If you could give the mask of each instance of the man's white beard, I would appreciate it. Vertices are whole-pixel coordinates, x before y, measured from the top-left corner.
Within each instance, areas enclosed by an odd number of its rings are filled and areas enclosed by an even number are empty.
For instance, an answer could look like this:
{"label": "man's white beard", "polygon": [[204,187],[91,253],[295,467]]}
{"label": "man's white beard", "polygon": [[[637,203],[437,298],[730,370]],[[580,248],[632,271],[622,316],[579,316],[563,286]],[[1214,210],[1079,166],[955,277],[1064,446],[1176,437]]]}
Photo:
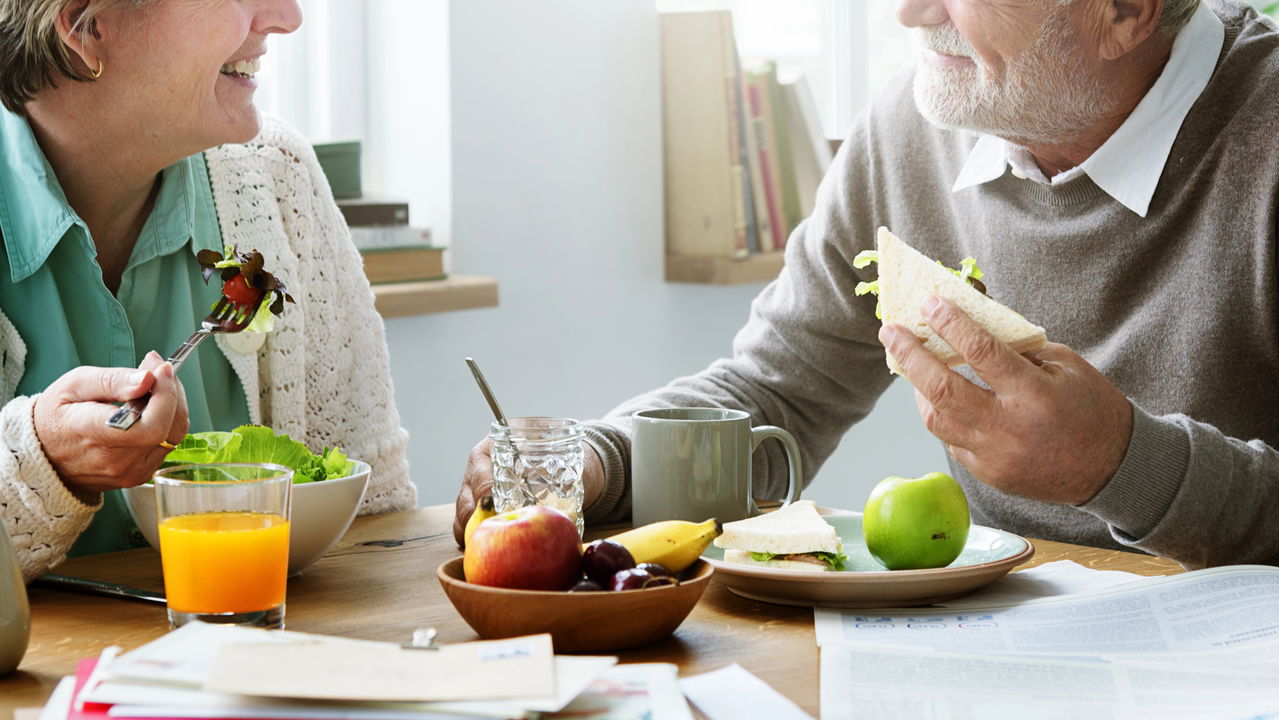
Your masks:
{"label": "man's white beard", "polygon": [[1064,12],[1048,20],[1033,46],[1007,62],[1003,78],[995,78],[970,46],[952,25],[927,26],[917,29],[917,40],[924,46],[947,54],[970,57],[975,65],[965,68],[944,70],[922,60],[914,79],[914,97],[919,111],[930,122],[942,128],[969,130],[998,136],[1023,144],[1069,141],[1111,113],[1117,104],[1116,92],[1088,74],[1079,51],[1078,37]]}

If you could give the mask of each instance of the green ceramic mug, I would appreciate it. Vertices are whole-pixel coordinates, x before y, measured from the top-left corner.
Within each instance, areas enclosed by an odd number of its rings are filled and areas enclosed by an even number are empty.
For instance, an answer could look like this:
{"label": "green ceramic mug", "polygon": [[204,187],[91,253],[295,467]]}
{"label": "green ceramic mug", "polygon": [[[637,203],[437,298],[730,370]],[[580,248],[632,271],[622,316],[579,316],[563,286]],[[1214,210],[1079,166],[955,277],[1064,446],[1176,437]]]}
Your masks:
{"label": "green ceramic mug", "polygon": [[718,408],[668,408],[635,412],[632,417],[632,520],[635,527],[658,521],[677,519],[699,522],[713,516],[725,522],[760,514],[752,495],[751,455],[763,440],[774,437],[783,444],[788,463],[789,484],[784,503],[788,504],[799,498],[802,487],[802,472],[799,450],[794,438],[784,429],[774,426],[752,427],[750,415],[744,411]]}

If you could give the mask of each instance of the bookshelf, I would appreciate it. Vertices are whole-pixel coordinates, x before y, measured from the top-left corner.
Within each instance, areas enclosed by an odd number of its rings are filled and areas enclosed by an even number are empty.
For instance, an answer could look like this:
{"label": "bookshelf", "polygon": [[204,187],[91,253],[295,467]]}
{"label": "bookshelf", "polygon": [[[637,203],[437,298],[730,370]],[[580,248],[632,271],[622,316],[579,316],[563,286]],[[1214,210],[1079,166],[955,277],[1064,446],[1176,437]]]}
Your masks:
{"label": "bookshelf", "polygon": [[832,158],[830,144],[823,132],[811,88],[802,74],[783,83],[775,61],[757,58],[745,61],[738,55],[731,11],[660,13],[662,46],[663,170],[665,209],[666,281],[714,284],[763,283],[776,278],[783,266],[783,251],[790,233],[812,212],[817,188]]}
{"label": "bookshelf", "polygon": [[378,284],[372,286],[377,311],[386,319],[481,308],[498,307],[498,283],[495,278],[476,276],[453,275],[439,280]]}
{"label": "bookshelf", "polygon": [[769,282],[777,277],[783,265],[783,252],[771,252],[752,255],[739,259],[711,257],[698,257],[666,255],[666,282],[676,282],[726,285]]}

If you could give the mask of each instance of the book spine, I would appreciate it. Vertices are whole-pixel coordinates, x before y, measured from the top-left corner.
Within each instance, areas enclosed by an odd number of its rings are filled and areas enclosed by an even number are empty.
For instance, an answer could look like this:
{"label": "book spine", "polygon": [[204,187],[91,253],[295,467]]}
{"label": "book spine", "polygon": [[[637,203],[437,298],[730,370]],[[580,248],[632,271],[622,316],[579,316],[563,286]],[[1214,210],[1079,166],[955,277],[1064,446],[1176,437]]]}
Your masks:
{"label": "book spine", "polygon": [[811,87],[804,76],[800,75],[795,84],[796,107],[801,118],[801,123],[809,142],[812,146],[812,151],[820,169],[824,172],[832,162],[833,158],[830,142],[826,137],[822,127],[818,110],[812,92]]}
{"label": "book spine", "polygon": [[382,203],[360,202],[347,202],[339,201],[338,205],[348,225],[353,227],[392,226],[408,225],[409,209],[408,204],[399,202]]}
{"label": "book spine", "polygon": [[771,250],[781,250],[785,242],[782,228],[783,220],[774,179],[775,175],[774,170],[775,161],[772,157],[771,138],[763,96],[763,89],[758,81],[758,77],[752,74],[751,81],[748,86],[754,128],[758,151],[762,180],[771,230]]}
{"label": "book spine", "polygon": [[803,88],[798,82],[781,86],[787,120],[788,136],[792,152],[794,178],[801,219],[809,217],[814,209],[815,199],[825,168],[814,152],[814,147],[808,134],[809,130],[800,107],[799,93]]}
{"label": "book spine", "polygon": [[757,138],[758,132],[750,100],[750,81],[747,73],[742,73],[739,83],[739,91],[743,98],[744,134],[747,150],[746,166],[750,180],[752,196],[752,204],[757,232],[757,246],[754,252],[764,252],[773,250],[773,233],[760,158],[760,146]]}
{"label": "book spine", "polygon": [[727,11],[660,13],[662,47],[663,187],[665,202],[666,245],[668,254],[698,257],[731,258],[747,248],[743,183],[734,166],[740,165],[740,143],[732,129],[735,93],[728,97],[726,77],[734,73],[736,49],[732,37],[731,15]]}
{"label": "book spine", "polygon": [[418,248],[414,249],[391,249],[370,251],[362,255],[365,274],[371,284],[375,284],[442,279],[446,277],[443,248]]}
{"label": "book spine", "polygon": [[741,136],[743,131],[740,120],[740,106],[737,89],[739,82],[738,66],[739,62],[732,25],[731,13],[722,13],[719,44],[721,49],[724,73],[723,94],[728,127],[727,140],[729,144],[728,157],[735,160],[729,168],[731,182],[730,192],[733,209],[733,257],[744,257],[749,254],[749,224],[746,212],[745,195],[747,184],[744,167],[741,162]]}
{"label": "book spine", "polygon": [[359,250],[371,249],[431,245],[431,230],[406,226],[354,226],[349,228],[352,244]]}
{"label": "book spine", "polygon": [[770,102],[772,109],[773,129],[776,141],[780,195],[783,216],[785,220],[784,237],[788,238],[790,233],[801,221],[794,163],[787,118],[786,106],[778,79],[775,65],[770,63],[767,72]]}
{"label": "book spine", "polygon": [[738,155],[740,164],[745,220],[747,228],[747,249],[749,254],[759,253],[761,248],[761,234],[756,205],[756,196],[757,174],[754,170],[758,163],[752,161],[752,144],[749,139],[753,135],[743,87],[742,67],[738,54],[734,53],[734,65],[735,71],[733,92],[736,99],[737,118]]}

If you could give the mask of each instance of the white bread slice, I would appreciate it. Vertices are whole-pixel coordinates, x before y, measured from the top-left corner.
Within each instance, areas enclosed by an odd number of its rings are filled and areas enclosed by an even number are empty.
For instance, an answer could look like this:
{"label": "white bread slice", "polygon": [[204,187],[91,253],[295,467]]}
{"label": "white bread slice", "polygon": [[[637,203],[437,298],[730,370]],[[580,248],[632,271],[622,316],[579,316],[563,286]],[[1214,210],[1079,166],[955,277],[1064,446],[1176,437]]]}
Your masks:
{"label": "white bread slice", "polygon": [[749,551],[733,549],[724,551],[724,561],[732,563],[792,571],[817,572],[826,572],[833,570],[826,562],[818,563],[777,559],[765,561],[758,561],[752,558]]}
{"label": "white bread slice", "polygon": [[752,552],[765,552],[775,554],[790,554],[814,552],[842,552],[842,544],[834,528],[822,518],[811,500],[799,500],[773,512],[747,519],[723,524],[723,532],[713,541],[717,547]]}
{"label": "white bread slice", "polygon": [[[949,366],[963,365],[967,362],[930,328],[920,314],[920,306],[928,296],[933,295],[951,300],[991,334],[1020,353],[1039,348],[1046,343],[1045,329],[1028,321],[1024,317],[980,292],[945,268],[912,248],[885,228],[880,226],[878,233],[879,300],[884,323],[895,322],[911,330],[924,344],[926,348]],[[886,352],[887,365],[892,373],[903,374],[891,354]]]}

